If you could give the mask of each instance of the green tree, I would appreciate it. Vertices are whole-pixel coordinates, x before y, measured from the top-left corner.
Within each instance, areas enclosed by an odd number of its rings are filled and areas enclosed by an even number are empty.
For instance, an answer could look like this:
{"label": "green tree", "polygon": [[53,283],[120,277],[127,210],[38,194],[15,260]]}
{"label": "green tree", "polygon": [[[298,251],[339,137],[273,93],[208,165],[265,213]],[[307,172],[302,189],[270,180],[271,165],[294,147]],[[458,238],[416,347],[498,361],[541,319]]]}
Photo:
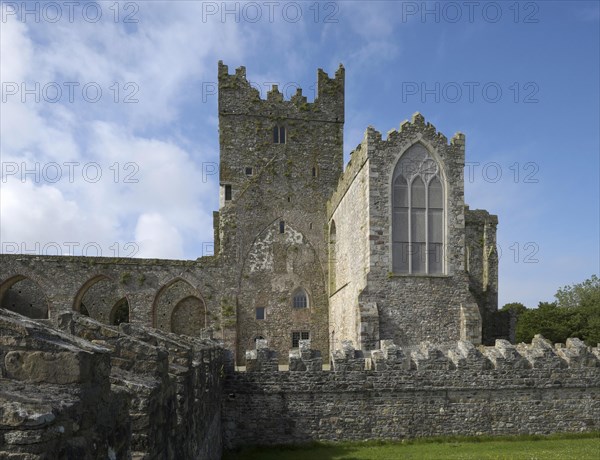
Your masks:
{"label": "green tree", "polygon": [[600,278],[596,275],[592,275],[590,278],[580,283],[567,286],[560,288],[555,295],[559,307],[572,308],[595,305],[600,305]]}
{"label": "green tree", "polygon": [[595,274],[592,277],[580,283],[560,288],[555,295],[556,302],[541,302],[536,309],[523,309],[521,303],[506,304],[501,310],[514,310],[519,312],[516,330],[516,342],[530,342],[535,334],[541,334],[551,341],[564,343],[568,337],[577,337],[585,341],[587,345],[595,345],[600,343],[600,280]]}
{"label": "green tree", "polygon": [[527,307],[523,304],[519,302],[511,302],[513,303],[508,303],[504,305],[501,309],[501,311],[513,311],[518,315],[519,315],[527,311]]}
{"label": "green tree", "polygon": [[516,338],[516,342],[530,342],[535,334],[541,334],[546,338],[552,342],[560,342],[564,343],[566,339],[572,336],[571,330],[570,317],[572,313],[570,310],[559,308],[556,303],[541,302],[536,309],[530,309],[520,315],[517,321]]}

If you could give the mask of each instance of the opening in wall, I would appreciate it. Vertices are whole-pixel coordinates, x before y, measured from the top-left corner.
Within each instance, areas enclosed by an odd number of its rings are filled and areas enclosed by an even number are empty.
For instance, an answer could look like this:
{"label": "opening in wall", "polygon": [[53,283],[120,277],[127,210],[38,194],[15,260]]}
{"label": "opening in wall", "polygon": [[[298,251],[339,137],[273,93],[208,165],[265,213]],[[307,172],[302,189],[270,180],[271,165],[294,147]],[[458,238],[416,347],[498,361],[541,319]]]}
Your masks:
{"label": "opening in wall", "polygon": [[293,299],[293,307],[296,308],[308,308],[308,298],[307,294],[305,290],[301,288],[299,288],[294,292]]}
{"label": "opening in wall", "polygon": [[276,144],[285,144],[286,142],[286,128],[283,126],[275,126],[273,129],[273,142]]}
{"label": "opening in wall", "polygon": [[226,201],[230,201],[232,198],[232,186],[230,185],[225,185],[225,199]]}
{"label": "opening in wall", "polygon": [[402,155],[394,170],[392,189],[392,235],[393,239],[392,250],[393,272],[407,274],[442,274],[444,270],[444,192],[440,167],[422,144],[415,144]]}
{"label": "opening in wall", "polygon": [[292,348],[298,348],[299,346],[299,341],[302,340],[309,340],[310,338],[310,332],[308,331],[293,331],[292,334]]}

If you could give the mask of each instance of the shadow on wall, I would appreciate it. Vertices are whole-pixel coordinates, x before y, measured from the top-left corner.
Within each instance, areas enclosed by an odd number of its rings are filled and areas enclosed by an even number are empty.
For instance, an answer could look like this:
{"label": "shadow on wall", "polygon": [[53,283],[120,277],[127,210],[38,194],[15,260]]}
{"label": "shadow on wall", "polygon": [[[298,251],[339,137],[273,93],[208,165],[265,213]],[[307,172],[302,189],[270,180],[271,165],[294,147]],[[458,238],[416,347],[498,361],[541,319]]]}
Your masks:
{"label": "shadow on wall", "polygon": [[0,306],[6,309],[33,319],[48,319],[48,304],[47,299],[39,285],[27,277],[21,276],[17,276],[5,282],[2,291],[4,294],[1,299]]}

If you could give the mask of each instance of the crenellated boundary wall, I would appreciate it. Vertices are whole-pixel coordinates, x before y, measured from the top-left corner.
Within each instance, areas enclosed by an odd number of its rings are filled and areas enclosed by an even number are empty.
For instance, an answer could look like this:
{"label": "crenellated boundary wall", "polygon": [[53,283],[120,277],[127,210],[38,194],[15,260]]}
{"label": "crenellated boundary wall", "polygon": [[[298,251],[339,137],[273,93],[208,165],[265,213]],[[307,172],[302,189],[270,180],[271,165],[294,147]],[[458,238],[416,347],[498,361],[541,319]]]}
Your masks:
{"label": "crenellated boundary wall", "polygon": [[395,440],[420,437],[457,435],[463,436],[568,433],[598,430],[600,426],[600,356],[598,348],[590,348],[578,339],[569,339],[566,344],[553,346],[541,336],[536,336],[530,345],[522,344],[515,346],[504,340],[497,340],[494,347],[475,347],[469,342],[459,341],[455,348],[444,352],[428,342],[407,353],[389,341],[382,341],[381,349],[366,353],[354,349],[350,343],[332,354],[331,371],[322,370],[322,357],[301,340],[300,350],[291,353],[288,372],[278,371],[276,354],[259,341],[257,349],[246,353],[247,371],[231,373],[225,380],[223,412],[224,443],[227,450],[253,444],[270,445],[300,443],[312,441],[350,441],[378,439]]}
{"label": "crenellated boundary wall", "polygon": [[537,335],[530,344],[512,345],[504,340],[497,340],[495,346],[476,346],[464,340],[442,350],[429,342],[405,350],[388,341],[381,341],[379,350],[357,351],[349,341],[331,355],[331,370],[323,369],[323,356],[306,340],[290,352],[288,369],[283,371],[276,352],[268,348],[265,340],[257,340],[256,349],[246,352],[246,371],[235,371],[232,352],[213,340],[181,336],[136,324],[106,325],[74,312],[61,313],[52,320],[33,320],[0,308],[0,458],[27,460],[58,459],[153,459],[174,458],[218,460],[224,451],[252,445],[296,444],[313,441],[398,440],[420,437],[455,435],[498,435],[591,432],[600,429],[600,351],[574,338],[556,346]]}

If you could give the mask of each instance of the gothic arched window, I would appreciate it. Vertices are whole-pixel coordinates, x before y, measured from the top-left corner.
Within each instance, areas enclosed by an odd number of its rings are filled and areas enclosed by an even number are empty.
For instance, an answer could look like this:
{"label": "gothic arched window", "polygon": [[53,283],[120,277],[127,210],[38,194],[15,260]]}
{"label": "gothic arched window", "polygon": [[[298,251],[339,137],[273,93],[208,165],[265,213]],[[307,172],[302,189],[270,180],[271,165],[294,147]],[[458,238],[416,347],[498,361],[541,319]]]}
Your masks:
{"label": "gothic arched window", "polygon": [[394,170],[392,185],[392,256],[394,273],[419,274],[441,274],[444,270],[444,253],[443,246],[444,224],[444,192],[438,164],[423,145],[415,144],[402,155]]}
{"label": "gothic arched window", "polygon": [[296,308],[307,308],[308,306],[308,298],[307,294],[305,290],[301,288],[299,288],[294,292],[293,299],[293,307]]}

